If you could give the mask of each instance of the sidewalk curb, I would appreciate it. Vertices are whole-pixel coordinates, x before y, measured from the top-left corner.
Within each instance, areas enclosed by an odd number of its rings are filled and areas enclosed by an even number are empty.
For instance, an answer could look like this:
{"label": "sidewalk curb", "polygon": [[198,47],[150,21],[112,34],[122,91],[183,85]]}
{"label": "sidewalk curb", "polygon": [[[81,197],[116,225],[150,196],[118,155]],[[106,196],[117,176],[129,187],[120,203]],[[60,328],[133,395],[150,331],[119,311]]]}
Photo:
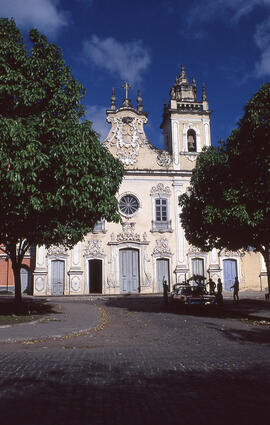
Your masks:
{"label": "sidewalk curb", "polygon": [[[66,339],[85,335],[102,330],[109,321],[109,316],[102,307],[96,305],[97,311],[97,319],[95,324],[92,324],[95,326],[85,328],[85,323],[80,328],[78,325],[78,329],[65,333],[61,334],[61,329],[57,328],[54,335],[31,336],[18,336],[8,337],[0,339],[0,343],[7,344],[13,343],[28,344],[32,344],[44,342],[49,341],[58,341]],[[39,319],[32,322],[28,322],[12,325],[9,326],[12,328],[17,327],[17,325],[38,325],[41,323],[46,321],[45,317]],[[46,316],[53,320],[53,315],[51,316]]]}

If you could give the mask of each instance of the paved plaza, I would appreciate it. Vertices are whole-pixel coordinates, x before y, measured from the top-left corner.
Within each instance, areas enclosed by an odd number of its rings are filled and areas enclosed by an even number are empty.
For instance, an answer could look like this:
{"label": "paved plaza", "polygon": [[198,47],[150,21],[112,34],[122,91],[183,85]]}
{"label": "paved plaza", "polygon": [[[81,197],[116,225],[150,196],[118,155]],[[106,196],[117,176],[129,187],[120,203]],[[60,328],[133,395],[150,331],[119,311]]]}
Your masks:
{"label": "paved plaza", "polygon": [[[52,330],[54,326],[58,327],[58,334],[47,338],[38,333],[30,337],[35,325],[15,325],[29,328],[29,338],[23,338],[22,334],[8,342],[6,338],[0,338],[1,357],[0,380],[0,405],[1,423],[28,425],[103,425],[198,424],[202,425],[232,424],[251,425],[269,422],[270,355],[270,326],[268,321],[258,317],[249,320],[241,314],[237,316],[235,309],[214,313],[198,310],[186,313],[164,305],[161,297],[130,297],[101,298],[63,300],[58,302],[57,320],[48,321],[38,325]],[[80,313],[85,317],[85,325],[80,334],[78,327],[82,320]],[[61,324],[66,328],[61,333]],[[73,319],[68,318],[68,311]]]}

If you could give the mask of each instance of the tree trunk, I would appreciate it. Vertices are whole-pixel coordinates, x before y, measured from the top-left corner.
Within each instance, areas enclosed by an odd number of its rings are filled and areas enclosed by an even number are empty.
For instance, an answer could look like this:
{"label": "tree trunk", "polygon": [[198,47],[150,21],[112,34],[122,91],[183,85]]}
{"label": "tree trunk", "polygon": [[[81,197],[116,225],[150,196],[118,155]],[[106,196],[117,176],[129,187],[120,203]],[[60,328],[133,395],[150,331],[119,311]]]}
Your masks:
{"label": "tree trunk", "polygon": [[15,287],[15,304],[19,310],[22,304],[21,283],[21,269],[22,261],[24,257],[24,255],[28,247],[26,241],[22,240],[16,240],[15,242],[11,243],[6,247],[6,251],[8,254],[11,260],[14,277]]}
{"label": "tree trunk", "polygon": [[20,273],[21,267],[21,262],[15,261],[12,260],[12,257],[11,259],[12,263],[12,267],[14,276],[15,286],[15,304],[19,306],[22,302],[21,287],[21,277]]}
{"label": "tree trunk", "polygon": [[270,243],[267,248],[262,252],[261,252],[263,256],[266,266],[267,273],[268,287],[268,294],[270,294]]}

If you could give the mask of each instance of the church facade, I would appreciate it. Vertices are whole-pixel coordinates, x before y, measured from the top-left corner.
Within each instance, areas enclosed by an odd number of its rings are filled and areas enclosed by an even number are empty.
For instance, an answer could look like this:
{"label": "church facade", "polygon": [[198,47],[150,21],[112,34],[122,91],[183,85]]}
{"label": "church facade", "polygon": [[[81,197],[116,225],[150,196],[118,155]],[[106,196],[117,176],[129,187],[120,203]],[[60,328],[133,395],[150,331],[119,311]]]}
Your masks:
{"label": "church facade", "polygon": [[179,196],[188,189],[192,171],[198,155],[204,146],[211,146],[210,123],[210,112],[204,86],[201,100],[197,101],[197,88],[194,78],[190,84],[182,66],[180,74],[171,89],[169,103],[164,105],[163,118],[161,126],[164,138],[164,149],[160,150],[149,142],[144,131],[144,127],[148,120],[147,115],[143,110],[142,99],[138,91],[137,104],[134,108],[128,96],[128,83],[124,85],[125,95],[121,106],[117,107],[114,90],[111,99],[111,105],[107,113],[107,120],[111,125],[110,131],[103,145],[115,156],[121,160],[125,167],[125,175],[117,195],[122,223],[108,223],[101,220],[87,236],[71,250],[66,251],[63,247],[37,247],[33,284],[33,293],[38,296],[53,295],[85,295],[93,293],[112,294],[150,294],[162,292],[162,285],[165,279],[171,290],[173,283],[185,281],[194,274],[199,274],[216,281],[220,277],[224,283],[224,289],[229,291],[235,276],[239,277],[240,289],[264,289],[267,285],[264,265],[259,254],[213,250],[209,254],[187,244],[179,217],[180,211],[178,203]]}

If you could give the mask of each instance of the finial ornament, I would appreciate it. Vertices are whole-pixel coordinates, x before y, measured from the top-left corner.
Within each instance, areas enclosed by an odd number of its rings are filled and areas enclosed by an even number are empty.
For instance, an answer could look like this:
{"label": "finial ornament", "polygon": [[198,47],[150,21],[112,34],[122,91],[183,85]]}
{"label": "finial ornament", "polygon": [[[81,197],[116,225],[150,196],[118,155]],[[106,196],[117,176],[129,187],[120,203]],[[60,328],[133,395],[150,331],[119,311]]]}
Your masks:
{"label": "finial ornament", "polygon": [[202,88],[202,99],[203,101],[207,101],[206,90],[205,83],[203,83]]}
{"label": "finial ornament", "polygon": [[186,79],[186,75],[183,63],[181,66],[180,80]]}
{"label": "finial ornament", "polygon": [[116,89],[112,88],[111,104],[111,110],[115,110],[116,108],[116,101],[115,90]]}
{"label": "finial ornament", "polygon": [[143,111],[142,98],[140,92],[140,90],[138,90],[137,93],[137,109],[140,113],[141,112]]}
{"label": "finial ornament", "polygon": [[125,98],[123,102],[123,106],[130,106],[130,100],[128,98],[128,91],[131,87],[127,82],[121,87],[125,89]]}

